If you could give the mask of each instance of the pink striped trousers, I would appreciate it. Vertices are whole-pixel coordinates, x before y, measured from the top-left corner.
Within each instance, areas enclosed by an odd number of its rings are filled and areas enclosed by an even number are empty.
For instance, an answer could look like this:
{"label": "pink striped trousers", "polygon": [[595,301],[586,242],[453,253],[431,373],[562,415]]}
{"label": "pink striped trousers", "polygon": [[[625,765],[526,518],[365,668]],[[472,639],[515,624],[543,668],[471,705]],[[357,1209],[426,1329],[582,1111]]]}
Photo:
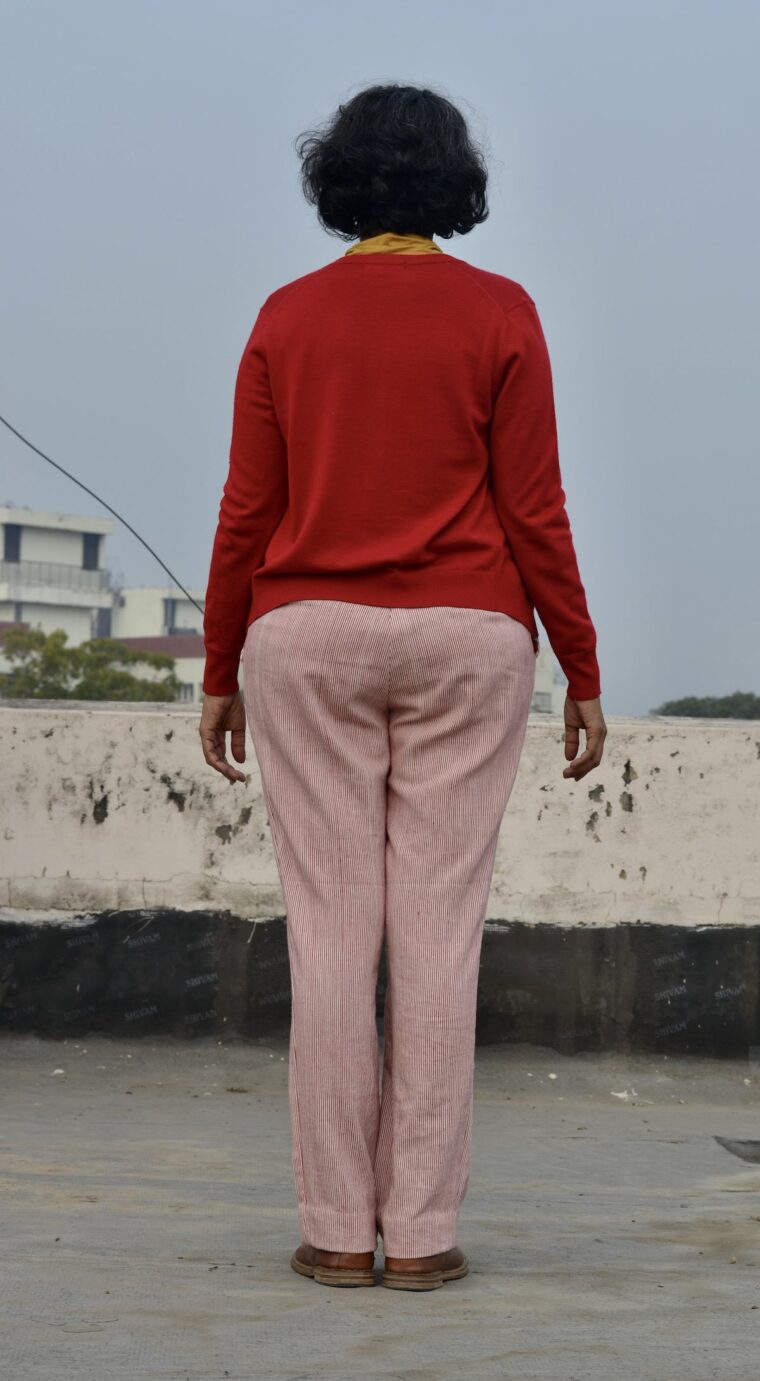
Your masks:
{"label": "pink striped trousers", "polygon": [[[307,598],[260,615],[249,627],[243,654],[244,696],[286,909],[292,999],[288,1079],[293,1169],[302,1239],[326,1251],[375,1251],[379,1231],[386,1255],[427,1256],[455,1245],[457,1218],[469,1183],[473,1116],[476,1004],[483,929],[499,830],[516,775],[534,687],[535,657],[529,629],[501,612],[447,606],[404,608]],[[377,977],[384,938],[388,979],[381,1058],[376,1020]]]}

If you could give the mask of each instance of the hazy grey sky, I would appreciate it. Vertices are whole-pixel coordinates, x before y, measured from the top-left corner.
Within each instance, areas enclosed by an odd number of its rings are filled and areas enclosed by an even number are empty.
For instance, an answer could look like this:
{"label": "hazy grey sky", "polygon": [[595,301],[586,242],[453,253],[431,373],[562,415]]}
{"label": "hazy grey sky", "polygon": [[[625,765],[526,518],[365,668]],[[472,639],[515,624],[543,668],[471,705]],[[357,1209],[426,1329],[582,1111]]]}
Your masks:
{"label": "hazy grey sky", "polygon": [[[100,493],[138,529],[185,585],[204,586],[227,465],[235,372],[259,305],[274,288],[341,255],[347,243],[325,233],[300,193],[294,139],[369,82],[398,80],[434,86],[460,105],[490,159],[490,219],[468,236],[441,243],[448,252],[520,281],[536,300],[552,355],[563,474],[580,566],[599,640],[603,705],[608,714],[643,714],[667,698],[760,689],[760,650],[756,542],[760,497],[757,448],[759,260],[757,62],[760,8],[756,3],[587,2],[435,4],[382,9],[355,3],[265,5],[234,0],[68,0],[64,3],[1,3],[2,294],[0,412],[42,449]],[[95,502],[0,426],[0,500],[64,511],[103,514]],[[129,584],[163,584],[166,574],[119,524],[107,543],[107,565]]]}

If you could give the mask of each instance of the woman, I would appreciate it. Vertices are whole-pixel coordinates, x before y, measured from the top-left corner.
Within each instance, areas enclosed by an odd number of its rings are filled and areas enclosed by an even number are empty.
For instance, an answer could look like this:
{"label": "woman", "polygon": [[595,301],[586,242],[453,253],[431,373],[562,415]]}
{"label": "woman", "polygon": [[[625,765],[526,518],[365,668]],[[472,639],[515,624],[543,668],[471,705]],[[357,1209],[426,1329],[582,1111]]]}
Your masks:
{"label": "woman", "polygon": [[[550,363],[535,303],[520,283],[444,252],[433,239],[465,234],[486,219],[486,172],[459,110],[432,90],[392,84],[363,90],[299,146],[304,191],[326,230],[354,243],[336,259],[275,289],[261,306],[237,374],[229,467],[211,559],[204,618],[206,657],[200,730],[205,760],[233,783],[246,778],[224,755],[227,732],[234,761],[244,763],[246,717],[254,741],[286,908],[292,992],[289,1080],[293,1165],[302,1241],[290,1261],[294,1269],[328,1285],[371,1284],[378,1232],[384,1247],[384,1285],[426,1290],[466,1274],[468,1262],[454,1238],[470,1172],[478,967],[498,833],[516,775],[534,687],[537,609],[567,679],[564,777],[577,781],[599,765],[605,740],[595,636],[575,555],[560,473]],[[378,1078],[376,984],[383,940],[388,963],[382,1090]]]}

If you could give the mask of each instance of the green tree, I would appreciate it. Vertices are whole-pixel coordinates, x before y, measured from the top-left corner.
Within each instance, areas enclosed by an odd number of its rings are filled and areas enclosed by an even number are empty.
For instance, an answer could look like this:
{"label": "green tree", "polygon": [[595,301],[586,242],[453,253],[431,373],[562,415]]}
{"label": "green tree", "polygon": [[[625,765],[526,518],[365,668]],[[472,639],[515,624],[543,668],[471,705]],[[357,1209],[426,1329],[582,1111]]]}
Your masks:
{"label": "green tree", "polygon": [[[167,654],[135,650],[111,638],[92,639],[74,647],[66,647],[68,634],[60,628],[47,634],[39,629],[8,629],[0,646],[10,670],[0,673],[0,697],[7,698],[172,702],[179,697],[180,683],[174,671],[174,659]],[[144,679],[128,668],[139,668],[140,664],[167,672],[161,679]]]}
{"label": "green tree", "polygon": [[683,716],[713,718],[760,719],[760,696],[750,692],[736,692],[720,697],[701,697],[691,696],[672,701],[667,701],[655,709],[653,713],[672,716]]}

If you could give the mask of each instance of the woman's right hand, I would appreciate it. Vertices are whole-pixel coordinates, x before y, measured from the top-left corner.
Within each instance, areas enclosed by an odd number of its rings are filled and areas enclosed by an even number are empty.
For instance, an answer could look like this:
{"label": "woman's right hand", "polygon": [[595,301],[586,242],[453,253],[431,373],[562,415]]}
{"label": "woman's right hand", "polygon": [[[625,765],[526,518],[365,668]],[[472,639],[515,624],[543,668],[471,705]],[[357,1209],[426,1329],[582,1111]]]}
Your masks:
{"label": "woman's right hand", "polygon": [[[565,703],[564,713],[565,725],[565,757],[574,760],[563,770],[563,777],[578,780],[598,766],[602,758],[607,729],[602,711],[600,698],[590,700],[576,701],[567,696]],[[581,728],[586,732],[586,746],[583,752],[577,757]]]}
{"label": "woman's right hand", "polygon": [[239,690],[233,694],[221,695],[204,694],[199,730],[203,754],[206,762],[233,783],[247,780],[245,774],[233,766],[226,757],[225,748],[226,733],[230,733],[231,753],[237,762],[244,762],[246,757],[245,743],[246,713],[242,695]]}

